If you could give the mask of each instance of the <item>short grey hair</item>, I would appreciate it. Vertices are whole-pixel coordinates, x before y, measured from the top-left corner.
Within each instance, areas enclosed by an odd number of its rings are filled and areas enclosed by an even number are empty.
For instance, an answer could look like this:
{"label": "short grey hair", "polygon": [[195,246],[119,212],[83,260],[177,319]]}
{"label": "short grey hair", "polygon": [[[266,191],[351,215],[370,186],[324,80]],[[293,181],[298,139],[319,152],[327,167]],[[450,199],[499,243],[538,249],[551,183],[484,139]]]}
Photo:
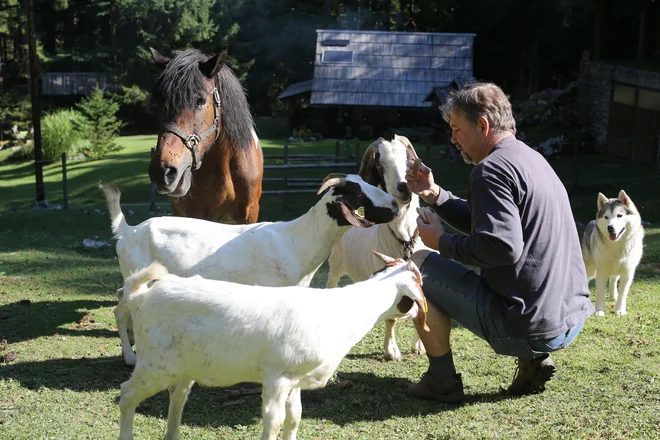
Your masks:
{"label": "short grey hair", "polygon": [[516,134],[515,120],[512,113],[511,103],[500,87],[492,83],[476,82],[465,85],[461,89],[451,92],[446,101],[441,107],[442,115],[444,120],[449,122],[452,112],[457,111],[475,126],[478,120],[481,116],[485,117],[489,122],[491,130],[496,134],[507,133]]}

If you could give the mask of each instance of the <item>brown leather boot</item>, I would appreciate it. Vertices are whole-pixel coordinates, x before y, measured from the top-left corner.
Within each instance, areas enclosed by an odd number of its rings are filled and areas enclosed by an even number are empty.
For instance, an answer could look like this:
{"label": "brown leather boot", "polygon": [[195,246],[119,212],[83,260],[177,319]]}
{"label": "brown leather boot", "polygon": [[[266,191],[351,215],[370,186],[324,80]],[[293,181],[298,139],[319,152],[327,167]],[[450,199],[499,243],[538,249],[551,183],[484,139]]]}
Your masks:
{"label": "brown leather boot", "polygon": [[530,360],[518,358],[517,362],[518,366],[515,376],[512,383],[507,390],[507,395],[512,396],[519,396],[543,392],[545,389],[545,385],[552,377],[555,374],[556,368],[549,354],[547,354],[536,359]]}
{"label": "brown leather boot", "polygon": [[439,381],[434,378],[428,370],[422,376],[420,382],[411,385],[406,389],[409,396],[422,399],[433,400],[438,403],[455,404],[462,403],[465,399],[461,375],[457,374],[447,377],[445,380]]}

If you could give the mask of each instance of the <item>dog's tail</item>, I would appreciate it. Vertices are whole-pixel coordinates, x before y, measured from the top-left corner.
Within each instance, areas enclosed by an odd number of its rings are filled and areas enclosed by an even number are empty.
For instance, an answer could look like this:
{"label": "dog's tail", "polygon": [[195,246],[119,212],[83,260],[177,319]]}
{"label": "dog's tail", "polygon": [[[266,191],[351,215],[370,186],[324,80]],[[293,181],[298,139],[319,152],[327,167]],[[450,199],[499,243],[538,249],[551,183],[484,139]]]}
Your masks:
{"label": "dog's tail", "polygon": [[131,230],[131,226],[127,224],[125,217],[121,209],[120,200],[121,192],[115,185],[99,182],[98,182],[97,186],[104,194],[110,214],[111,222],[111,228],[115,238],[117,239],[124,235]]}
{"label": "dog's tail", "polygon": [[147,267],[140,270],[125,280],[124,284],[123,293],[124,297],[129,299],[137,292],[144,290],[144,286],[148,284],[151,281],[157,280],[168,275],[168,272],[165,266],[158,262],[153,262]]}

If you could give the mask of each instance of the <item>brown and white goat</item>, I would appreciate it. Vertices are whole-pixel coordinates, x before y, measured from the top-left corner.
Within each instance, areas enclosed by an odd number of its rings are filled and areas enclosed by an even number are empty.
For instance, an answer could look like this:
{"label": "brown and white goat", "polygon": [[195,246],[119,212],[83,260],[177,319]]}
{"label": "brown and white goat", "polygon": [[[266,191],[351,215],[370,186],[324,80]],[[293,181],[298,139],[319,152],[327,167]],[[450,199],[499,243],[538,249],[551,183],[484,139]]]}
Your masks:
{"label": "brown and white goat", "polygon": [[[418,216],[419,198],[407,188],[405,177],[407,162],[418,157],[408,137],[395,135],[393,140],[388,142],[381,137],[368,147],[363,157],[359,173],[364,180],[382,189],[395,198],[399,207],[399,214],[393,221],[367,229],[352,228],[346,232],[333,248],[329,258],[329,272],[326,287],[336,287],[342,275],[346,274],[354,281],[366,280],[382,263],[369,251],[372,249],[384,254],[399,258],[409,259],[414,251],[427,248],[418,237],[416,222]],[[396,320],[392,319],[385,322],[384,358],[388,360],[401,360],[401,354],[398,347],[394,331]],[[426,353],[423,345],[415,329],[411,352],[421,354]]]}

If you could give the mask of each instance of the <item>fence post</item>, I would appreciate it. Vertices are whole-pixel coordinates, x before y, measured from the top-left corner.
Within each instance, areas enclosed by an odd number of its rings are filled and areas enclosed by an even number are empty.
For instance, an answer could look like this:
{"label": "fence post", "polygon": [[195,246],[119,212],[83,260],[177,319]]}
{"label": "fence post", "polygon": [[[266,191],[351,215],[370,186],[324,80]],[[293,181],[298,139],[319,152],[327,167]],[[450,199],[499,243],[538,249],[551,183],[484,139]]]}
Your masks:
{"label": "fence post", "polygon": [[[150,212],[154,212],[156,210],[155,199],[155,187],[152,181],[150,184]],[[151,154],[150,158],[153,157],[154,151],[155,151],[155,147],[151,147]]]}
{"label": "fence post", "polygon": [[63,198],[63,208],[68,210],[68,190],[66,160],[66,153],[64,152],[61,154],[62,172]]}
{"label": "fence post", "polygon": [[[336,140],[335,145],[335,158],[334,162],[339,164],[340,143],[339,140]],[[338,170],[339,169],[335,167],[332,171],[336,173]]]}
{"label": "fence post", "polygon": [[580,167],[579,160],[579,150],[578,143],[577,139],[574,143],[573,147],[574,159],[574,181],[573,190],[577,190],[578,186],[579,176],[579,171]]}
{"label": "fence post", "polygon": [[360,165],[361,165],[360,148],[359,141],[357,141],[355,146],[356,166],[356,175],[359,171]]}
{"label": "fence post", "polygon": [[[284,165],[288,165],[289,164],[288,151],[288,142],[284,142]],[[288,177],[288,171],[286,167],[283,169],[284,177],[284,184],[287,189],[289,188]]]}

